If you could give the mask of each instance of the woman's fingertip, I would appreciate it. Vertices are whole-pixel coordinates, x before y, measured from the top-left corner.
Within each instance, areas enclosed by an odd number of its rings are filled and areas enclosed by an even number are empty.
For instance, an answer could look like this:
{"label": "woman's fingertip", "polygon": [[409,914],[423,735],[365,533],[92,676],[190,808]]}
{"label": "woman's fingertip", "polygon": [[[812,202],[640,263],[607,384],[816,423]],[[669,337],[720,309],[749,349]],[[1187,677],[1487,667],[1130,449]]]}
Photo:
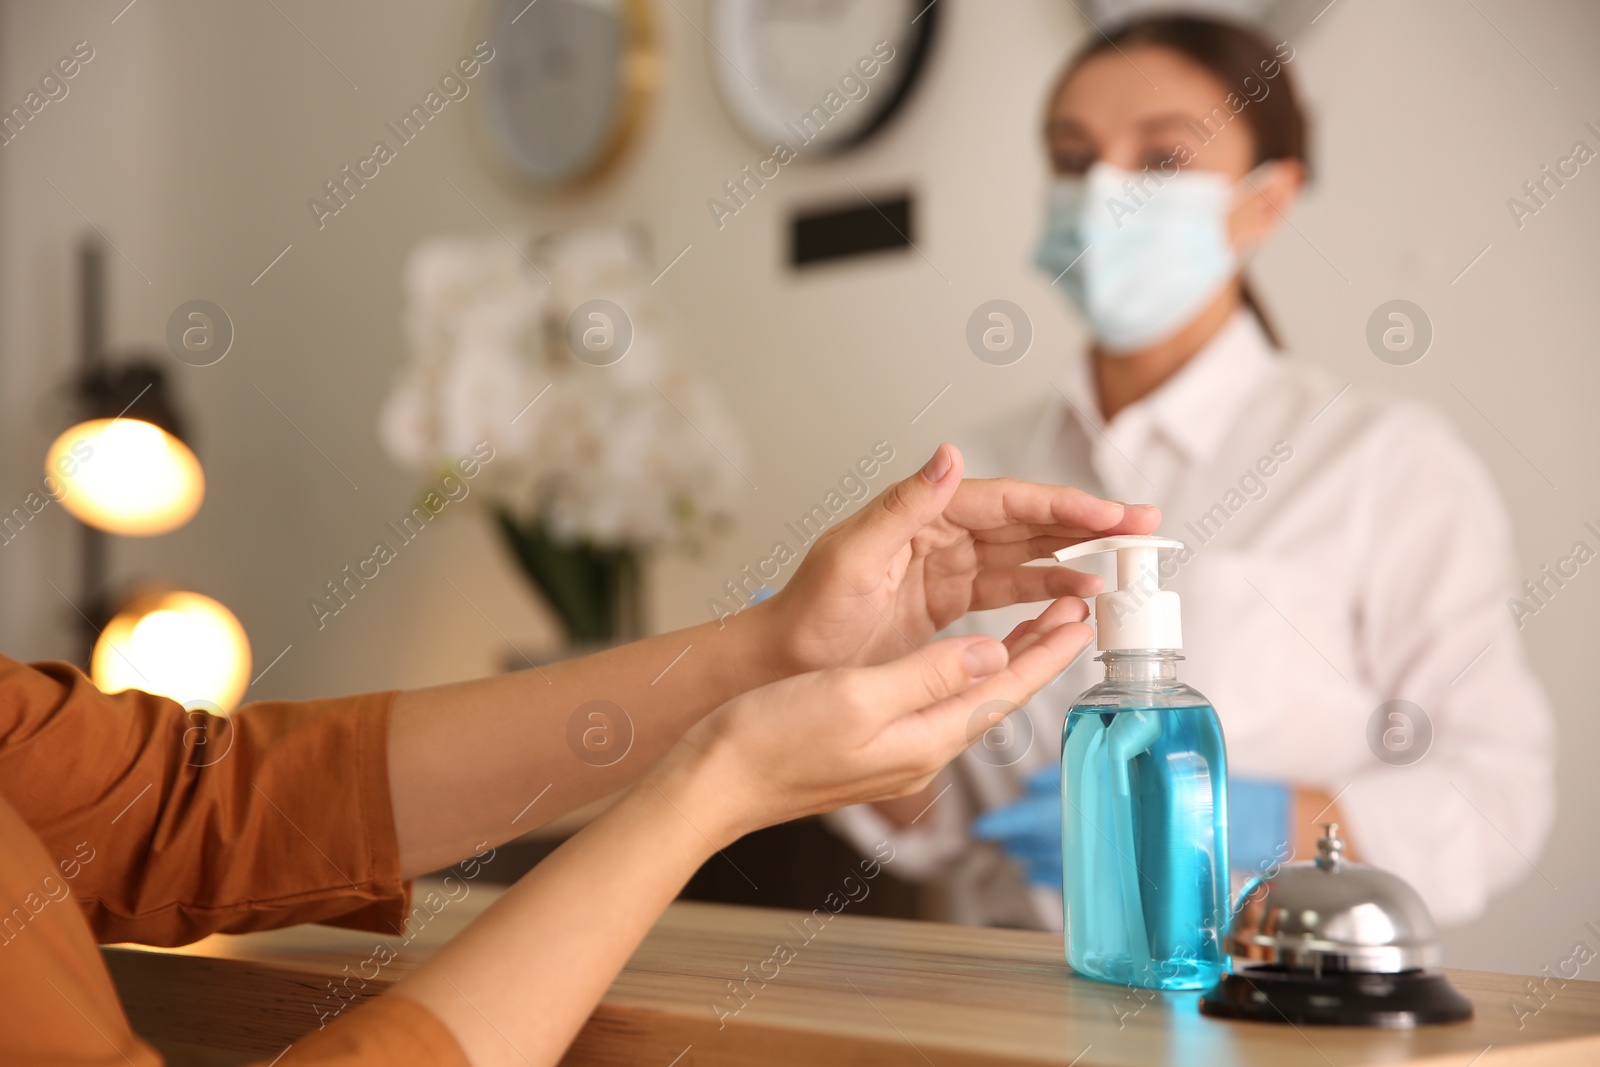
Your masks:
{"label": "woman's fingertip", "polygon": [[1142,523],[1148,521],[1152,528],[1159,523],[1160,511],[1158,506],[1146,504],[1125,505],[1124,517],[1125,521],[1130,518]]}
{"label": "woman's fingertip", "polygon": [[953,459],[948,445],[941,444],[923,467],[921,473],[930,483],[937,484],[949,473],[953,465]]}

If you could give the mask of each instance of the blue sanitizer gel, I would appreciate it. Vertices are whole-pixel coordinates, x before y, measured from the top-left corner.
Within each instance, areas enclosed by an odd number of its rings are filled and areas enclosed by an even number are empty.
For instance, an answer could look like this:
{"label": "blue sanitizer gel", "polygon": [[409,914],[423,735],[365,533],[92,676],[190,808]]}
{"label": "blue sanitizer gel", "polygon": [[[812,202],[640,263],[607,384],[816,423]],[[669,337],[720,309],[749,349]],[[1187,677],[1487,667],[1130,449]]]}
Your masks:
{"label": "blue sanitizer gel", "polygon": [[1177,990],[1210,988],[1226,970],[1221,938],[1228,916],[1228,883],[1225,747],[1218,717],[1204,696],[1177,681],[1175,652],[1105,652],[1107,680],[1086,692],[1068,714],[1062,739],[1064,888],[1066,958],[1073,969],[1088,978],[1128,985]]}
{"label": "blue sanitizer gel", "polygon": [[1118,535],[1086,542],[1054,553],[1061,562],[1103,551],[1117,553],[1117,588],[1095,597],[1097,641],[1107,678],[1084,693],[1068,713],[1062,739],[1063,879],[1065,950],[1069,966],[1088,978],[1132,986],[1173,990],[1205,989],[1214,984],[1227,969],[1221,941],[1229,914],[1226,750],[1218,716],[1206,697],[1176,679],[1182,641],[1179,596],[1160,587],[1160,553],[1187,553],[1182,542],[1146,535]]}

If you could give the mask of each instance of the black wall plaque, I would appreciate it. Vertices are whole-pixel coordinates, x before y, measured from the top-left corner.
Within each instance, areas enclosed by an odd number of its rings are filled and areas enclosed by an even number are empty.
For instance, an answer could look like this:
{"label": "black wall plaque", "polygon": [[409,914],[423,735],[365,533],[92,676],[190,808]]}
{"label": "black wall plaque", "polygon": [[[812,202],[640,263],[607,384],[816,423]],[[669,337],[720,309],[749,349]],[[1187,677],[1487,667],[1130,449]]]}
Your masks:
{"label": "black wall plaque", "polygon": [[802,268],[836,260],[909,247],[913,240],[913,207],[910,193],[899,193],[879,198],[869,203],[863,201],[803,210],[794,216],[791,223],[790,263],[793,267]]}

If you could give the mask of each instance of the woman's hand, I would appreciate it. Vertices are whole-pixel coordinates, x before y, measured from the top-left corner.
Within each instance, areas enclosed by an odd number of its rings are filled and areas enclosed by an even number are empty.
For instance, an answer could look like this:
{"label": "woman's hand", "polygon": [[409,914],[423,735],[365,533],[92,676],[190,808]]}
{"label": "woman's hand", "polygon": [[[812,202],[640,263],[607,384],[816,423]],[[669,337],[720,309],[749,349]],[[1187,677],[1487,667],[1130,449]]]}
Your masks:
{"label": "woman's hand", "polygon": [[1151,532],[1160,520],[1157,508],[1106,501],[1074,488],[1002,479],[962,481],[963,459],[956,447],[946,444],[914,475],[887,488],[860,511],[825,531],[815,542],[784,589],[754,610],[765,619],[776,677],[842,665],[872,665],[905,655],[967,612],[1063,597],[1082,597],[1099,591],[1100,579],[1063,567],[1024,566],[1072,543],[1109,534]]}
{"label": "woman's hand", "polygon": [[848,805],[908,795],[922,789],[942,767],[994,723],[992,709],[1020,707],[1070,663],[1092,637],[1082,600],[1064,598],[1002,641],[980,636],[946,638],[878,666],[830,669],[774,682],[728,702],[690,730],[642,789],[660,779],[662,788],[683,795],[684,814],[718,847],[763,826]]}
{"label": "woman's hand", "polygon": [[[535,793],[541,798],[531,820],[545,821],[630,785],[710,710],[767,682],[826,667],[878,665],[910,653],[968,610],[1093,592],[1099,581],[1064,568],[1021,565],[1086,536],[1151,530],[1158,519],[1154,508],[1125,507],[1070,489],[1005,480],[961,482],[962,457],[949,445],[940,447],[924,471],[898,483],[820,536],[783,591],[724,625],[715,621],[538,669],[403,693],[394,699],[389,748],[391,793],[404,870],[408,875],[438,869],[529,826],[508,821],[504,813],[522,811]],[[581,704],[600,698],[623,710],[634,729],[626,757],[602,766],[574,755],[565,739],[570,718]],[[1007,639],[1013,644],[1035,628],[1054,626],[1082,606],[1069,599],[1047,607],[1044,617]]]}

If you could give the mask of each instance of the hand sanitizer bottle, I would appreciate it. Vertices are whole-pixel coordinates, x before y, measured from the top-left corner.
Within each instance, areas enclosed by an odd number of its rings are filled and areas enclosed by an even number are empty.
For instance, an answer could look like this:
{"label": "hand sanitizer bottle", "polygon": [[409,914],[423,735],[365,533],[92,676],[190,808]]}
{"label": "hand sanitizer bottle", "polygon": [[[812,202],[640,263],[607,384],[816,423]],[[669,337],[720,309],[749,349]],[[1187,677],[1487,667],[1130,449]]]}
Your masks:
{"label": "hand sanitizer bottle", "polygon": [[1133,986],[1174,990],[1203,989],[1212,986],[1227,969],[1221,943],[1229,912],[1225,744],[1218,717],[1207,698],[1176,679],[1182,641],[1178,594],[1160,588],[1158,566],[1161,551],[1184,549],[1182,542],[1158,537],[1126,535],[1096,539],[1054,553],[1061,562],[1104,551],[1116,551],[1118,588],[1095,597],[1095,617],[1106,680],[1083,693],[1067,715],[1062,738],[1063,876],[1065,947],[1068,964],[1085,977]]}

